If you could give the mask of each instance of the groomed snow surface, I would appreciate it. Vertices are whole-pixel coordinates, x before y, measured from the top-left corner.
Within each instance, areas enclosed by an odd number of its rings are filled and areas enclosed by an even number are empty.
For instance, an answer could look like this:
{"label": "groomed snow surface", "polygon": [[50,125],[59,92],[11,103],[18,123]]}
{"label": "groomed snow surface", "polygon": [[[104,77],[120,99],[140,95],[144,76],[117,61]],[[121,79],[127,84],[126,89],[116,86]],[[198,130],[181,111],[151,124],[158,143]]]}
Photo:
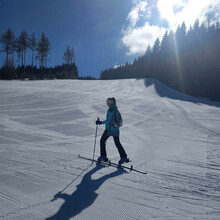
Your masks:
{"label": "groomed snow surface", "polygon": [[[46,220],[91,219],[95,220],[104,219],[125,220],[134,219],[220,219],[220,103],[190,97],[168,88],[157,81],[151,79],[143,80],[130,79],[128,80],[98,81],[80,81],[76,80],[50,81],[0,81],[0,219],[27,220]],[[147,171],[147,175],[140,174],[110,167],[92,164],[88,161],[77,158],[78,154],[92,158],[95,135],[95,122],[97,117],[103,120],[107,112],[106,99],[112,96],[116,97],[118,107],[124,119],[124,124],[121,130],[121,141],[135,168]],[[119,155],[111,137],[107,143],[108,156],[116,163],[119,159]],[[96,159],[99,155],[99,141],[105,126],[99,126],[96,150]]]}

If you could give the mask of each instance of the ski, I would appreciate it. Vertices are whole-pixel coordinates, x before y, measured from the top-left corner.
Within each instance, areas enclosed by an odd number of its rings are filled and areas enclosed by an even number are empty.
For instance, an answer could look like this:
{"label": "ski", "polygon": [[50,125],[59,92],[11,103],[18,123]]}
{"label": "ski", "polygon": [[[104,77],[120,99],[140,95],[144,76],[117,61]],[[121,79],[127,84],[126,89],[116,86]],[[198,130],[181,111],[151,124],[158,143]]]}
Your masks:
{"label": "ski", "polygon": [[78,153],[78,158],[84,159],[89,161],[99,163],[105,165],[110,166],[111,164],[110,160],[106,161],[100,161],[86,157],[82,156],[79,154]]}
{"label": "ski", "polygon": [[111,166],[117,168],[125,169],[139,173],[143,174],[147,174],[147,172],[141,170],[135,169],[134,169],[132,164],[130,167],[128,166],[122,165],[124,164],[120,165],[116,163],[112,162],[109,160],[105,162],[106,161],[100,161],[86,157],[82,156],[79,154],[78,153],[78,158],[84,159],[89,161],[99,163],[107,166]]}
{"label": "ski", "polygon": [[[110,165],[113,165],[119,167],[117,168],[127,169],[131,171],[133,171],[143,174],[147,174],[147,172],[137,169],[133,168],[133,165],[129,166],[131,167],[127,166],[126,166],[122,164],[120,165],[116,163],[114,163],[110,161]],[[132,162],[130,161],[126,163]]]}

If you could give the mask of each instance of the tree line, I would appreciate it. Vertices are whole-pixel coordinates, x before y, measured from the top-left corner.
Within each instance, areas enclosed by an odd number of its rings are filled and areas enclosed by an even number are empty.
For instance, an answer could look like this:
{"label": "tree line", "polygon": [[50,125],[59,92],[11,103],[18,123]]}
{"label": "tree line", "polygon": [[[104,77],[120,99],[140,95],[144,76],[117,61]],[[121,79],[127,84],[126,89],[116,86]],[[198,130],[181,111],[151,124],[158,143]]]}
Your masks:
{"label": "tree line", "polygon": [[205,97],[213,100],[220,101],[220,26],[218,22],[212,25],[208,24],[207,27],[204,23],[200,23],[197,19],[193,26],[186,30],[186,26],[184,22],[177,28],[176,32],[170,31],[165,33],[161,41],[157,38],[152,48],[149,45],[145,53],[137,58],[132,63],[119,66],[116,68],[110,68],[102,71],[100,75],[100,79],[112,79],[135,78],[154,78],[160,81],[166,85],[177,90],[190,95],[198,97]]}
{"label": "tree line", "polygon": [[[64,61],[63,65],[48,68],[47,65],[48,60],[48,56],[51,50],[51,45],[49,40],[45,33],[42,33],[40,39],[36,39],[35,32],[30,35],[23,29],[18,37],[16,37],[12,30],[8,29],[5,33],[3,33],[0,37],[1,52],[4,52],[6,56],[5,61],[3,66],[0,70],[0,79],[56,79],[74,79],[78,78],[78,69],[74,61],[75,60],[75,56],[73,47],[67,46],[63,56]],[[28,49],[31,53],[31,64],[27,65],[26,60],[27,53]],[[35,61],[39,61],[39,67],[36,65]],[[17,58],[15,62],[15,55],[17,55]],[[18,64],[16,68],[16,63]]]}

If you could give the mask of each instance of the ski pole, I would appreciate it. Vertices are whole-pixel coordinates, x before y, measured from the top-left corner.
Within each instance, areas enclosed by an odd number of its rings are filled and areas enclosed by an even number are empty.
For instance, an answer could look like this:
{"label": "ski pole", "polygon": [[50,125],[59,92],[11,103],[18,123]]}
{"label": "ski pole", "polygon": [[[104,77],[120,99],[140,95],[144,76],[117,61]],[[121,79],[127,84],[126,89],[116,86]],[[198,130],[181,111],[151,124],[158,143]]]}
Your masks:
{"label": "ski pole", "polygon": [[[93,158],[92,165],[94,162],[95,153],[96,141],[97,135],[98,125],[96,125],[96,129],[95,138],[94,147],[93,154]],[[99,120],[99,118],[96,119]]]}

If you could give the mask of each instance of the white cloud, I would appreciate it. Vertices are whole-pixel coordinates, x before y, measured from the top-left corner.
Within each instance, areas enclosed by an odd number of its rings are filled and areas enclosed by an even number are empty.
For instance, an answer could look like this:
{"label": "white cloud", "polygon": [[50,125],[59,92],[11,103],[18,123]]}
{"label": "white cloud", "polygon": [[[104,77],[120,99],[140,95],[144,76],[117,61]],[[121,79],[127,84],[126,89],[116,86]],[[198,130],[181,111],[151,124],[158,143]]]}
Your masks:
{"label": "white cloud", "polygon": [[153,44],[157,37],[161,38],[164,34],[165,32],[165,28],[159,27],[154,25],[150,25],[147,21],[142,27],[137,27],[132,29],[128,29],[126,33],[125,31],[123,38],[122,36],[122,42],[129,50],[128,55],[132,55],[136,54],[143,53],[146,51],[148,44],[153,45]]}
{"label": "white cloud", "polygon": [[180,0],[172,0],[166,1],[162,0],[158,0],[157,4],[157,8],[160,13],[162,19],[165,19],[169,21],[175,20],[176,14],[175,16],[174,7],[176,8],[179,8],[184,7],[184,2],[186,1]]}
{"label": "white cloud", "polygon": [[139,27],[136,27],[137,22],[141,19],[148,19],[151,17],[152,9],[154,7],[150,6],[148,8],[147,0],[136,0],[132,2],[136,5],[131,10],[128,15],[127,20],[129,21],[129,25],[125,28],[122,29],[122,37],[121,42],[124,46],[128,48],[128,52],[127,55],[131,55],[144,53],[146,51],[148,44],[153,45],[153,44],[157,37],[161,37],[164,33],[165,29],[158,26],[152,25],[149,24],[149,22],[145,22],[143,26]]}
{"label": "white cloud", "polygon": [[146,11],[147,3],[146,1],[135,1],[137,5],[131,9],[131,10],[128,15],[127,19],[129,20],[130,24],[130,26],[134,27],[139,19],[140,18],[140,14],[141,12],[145,12]]}

